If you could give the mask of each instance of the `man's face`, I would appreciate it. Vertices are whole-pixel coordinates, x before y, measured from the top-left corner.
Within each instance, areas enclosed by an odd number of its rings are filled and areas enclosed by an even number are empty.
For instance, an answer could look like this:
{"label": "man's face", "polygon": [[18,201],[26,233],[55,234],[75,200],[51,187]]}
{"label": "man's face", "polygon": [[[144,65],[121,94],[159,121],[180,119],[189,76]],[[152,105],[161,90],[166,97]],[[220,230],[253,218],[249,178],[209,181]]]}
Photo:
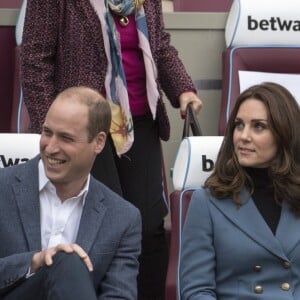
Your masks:
{"label": "man's face", "polygon": [[46,175],[49,179],[56,187],[70,185],[77,190],[82,188],[86,180],[94,161],[96,155],[103,149],[105,141],[105,133],[100,133],[90,142],[88,142],[88,133],[87,129],[88,119],[88,109],[85,105],[81,104],[76,101],[67,101],[63,100],[54,101],[47,114],[42,133],[40,143],[40,151],[45,170]]}

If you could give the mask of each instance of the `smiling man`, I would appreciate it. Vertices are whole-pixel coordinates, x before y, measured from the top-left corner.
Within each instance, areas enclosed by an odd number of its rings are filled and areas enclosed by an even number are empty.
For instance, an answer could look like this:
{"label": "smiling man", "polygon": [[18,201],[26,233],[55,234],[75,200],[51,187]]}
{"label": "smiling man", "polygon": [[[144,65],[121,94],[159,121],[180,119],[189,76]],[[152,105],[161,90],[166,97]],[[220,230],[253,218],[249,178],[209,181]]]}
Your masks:
{"label": "smiling man", "polygon": [[140,253],[141,227],[139,210],[93,178],[90,173],[94,160],[104,147],[111,120],[110,104],[97,92],[87,87],[72,87],[59,94],[49,109],[43,127],[40,143],[40,155],[21,165],[0,170],[0,298],[7,300],[22,299],[89,300],[109,298],[128,299],[137,299],[136,279],[138,272],[138,257]]}

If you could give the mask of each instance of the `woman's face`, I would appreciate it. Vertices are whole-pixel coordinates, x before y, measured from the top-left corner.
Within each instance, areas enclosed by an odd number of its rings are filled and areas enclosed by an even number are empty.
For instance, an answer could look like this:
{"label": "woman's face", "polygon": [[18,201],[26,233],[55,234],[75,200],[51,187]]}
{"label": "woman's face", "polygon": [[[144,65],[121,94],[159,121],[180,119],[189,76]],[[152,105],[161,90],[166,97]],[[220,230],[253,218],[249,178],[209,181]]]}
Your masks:
{"label": "woman's face", "polygon": [[270,129],[270,125],[268,121],[267,109],[263,102],[252,98],[245,100],[240,106],[235,121],[235,125],[233,135],[234,150],[239,162],[241,166],[248,167],[264,168],[269,166],[272,161],[275,157],[277,152],[277,145],[273,134]]}

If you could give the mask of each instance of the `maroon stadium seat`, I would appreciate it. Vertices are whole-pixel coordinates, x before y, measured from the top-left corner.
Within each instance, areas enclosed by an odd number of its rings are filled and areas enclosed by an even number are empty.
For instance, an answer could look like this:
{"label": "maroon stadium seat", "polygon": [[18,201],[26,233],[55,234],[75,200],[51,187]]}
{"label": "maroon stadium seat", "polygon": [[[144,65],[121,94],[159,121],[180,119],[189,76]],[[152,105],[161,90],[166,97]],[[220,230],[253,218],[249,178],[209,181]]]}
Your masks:
{"label": "maroon stadium seat", "polygon": [[226,49],[223,53],[222,91],[221,106],[219,122],[219,134],[223,135],[229,115],[240,92],[239,79],[238,71],[240,70],[276,73],[300,74],[300,47],[250,47],[244,47],[235,47]]}

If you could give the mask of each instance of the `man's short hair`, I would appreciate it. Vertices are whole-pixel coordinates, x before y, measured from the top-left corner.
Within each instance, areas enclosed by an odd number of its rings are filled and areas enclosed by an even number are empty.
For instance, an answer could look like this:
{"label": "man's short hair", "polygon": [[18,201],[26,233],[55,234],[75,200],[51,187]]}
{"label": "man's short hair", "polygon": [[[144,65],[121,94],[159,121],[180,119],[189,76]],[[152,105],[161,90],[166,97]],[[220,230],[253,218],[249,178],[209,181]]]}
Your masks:
{"label": "man's short hair", "polygon": [[83,86],[79,86],[77,87],[71,87],[66,89],[60,93],[57,97],[58,98],[68,99],[72,98],[72,101],[76,101],[88,107],[88,122],[87,126],[88,136],[89,143],[100,131],[104,132],[108,134],[110,128],[111,122],[111,110],[108,101],[95,89]]}

